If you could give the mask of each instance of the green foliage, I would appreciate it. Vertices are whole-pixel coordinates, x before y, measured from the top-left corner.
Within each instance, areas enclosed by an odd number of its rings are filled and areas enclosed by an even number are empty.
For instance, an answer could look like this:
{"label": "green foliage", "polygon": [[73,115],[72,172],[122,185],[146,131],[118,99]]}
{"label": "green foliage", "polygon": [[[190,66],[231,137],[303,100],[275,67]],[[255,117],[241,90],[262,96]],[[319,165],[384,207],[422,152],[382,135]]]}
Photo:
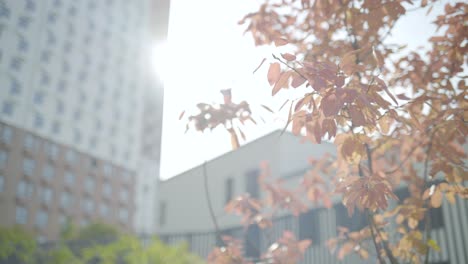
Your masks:
{"label": "green foliage", "polygon": [[4,261],[9,260],[19,261],[23,263],[33,263],[33,257],[36,250],[36,243],[32,236],[20,228],[16,226],[12,228],[6,228],[0,227],[0,261]]}
{"label": "green foliage", "polygon": [[176,246],[168,246],[155,237],[148,245],[144,245],[136,236],[122,234],[116,229],[105,224],[95,223],[79,231],[71,224],[66,225],[62,231],[61,236],[61,240],[51,247],[46,249],[42,247],[37,246],[33,236],[24,231],[20,227],[9,228],[0,228],[0,263],[37,264],[84,264],[88,263],[111,264],[117,263],[122,264],[190,264],[205,263],[199,258],[189,253],[187,246],[183,244]]}

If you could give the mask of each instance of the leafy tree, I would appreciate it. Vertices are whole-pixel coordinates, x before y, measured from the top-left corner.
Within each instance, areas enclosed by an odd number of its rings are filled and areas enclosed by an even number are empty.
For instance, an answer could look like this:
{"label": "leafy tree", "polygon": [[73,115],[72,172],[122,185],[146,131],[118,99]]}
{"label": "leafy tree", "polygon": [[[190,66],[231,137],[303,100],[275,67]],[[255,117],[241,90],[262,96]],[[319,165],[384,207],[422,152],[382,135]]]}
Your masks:
{"label": "leafy tree", "polygon": [[111,226],[99,223],[89,225],[78,232],[72,224],[67,224],[62,233],[62,238],[58,241],[44,245],[36,245],[35,238],[18,227],[9,229],[5,228],[0,228],[0,263],[39,264],[45,263],[50,264],[88,264],[92,263],[97,264],[169,264],[192,264],[203,263],[198,257],[189,253],[186,245],[169,246],[154,238],[149,245],[145,245],[136,237],[126,234],[122,234],[118,230]]}
{"label": "leafy tree", "polygon": [[34,257],[34,253],[37,247],[36,243],[32,236],[17,226],[10,228],[0,227],[0,263],[12,263],[16,262],[29,263],[33,263]]}
{"label": "leafy tree", "polygon": [[[403,45],[388,42],[387,37],[392,34],[395,25],[402,17],[411,15],[411,11],[424,8],[430,13],[436,1],[425,0],[416,2],[408,0],[385,1],[363,0],[270,0],[261,5],[258,11],[246,15],[240,22],[253,37],[257,46],[275,44],[279,49],[286,47],[290,50],[274,56],[269,60],[267,79],[272,88],[272,95],[286,94],[293,89],[301,91],[302,97],[284,102],[289,110],[286,125],[295,133],[317,143],[327,140],[336,144],[336,153],[311,162],[314,168],[305,174],[301,189],[312,203],[327,207],[332,206],[329,197],[338,196],[351,216],[357,209],[366,215],[368,226],[355,232],[340,227],[338,238],[328,241],[328,246],[340,258],[355,252],[363,258],[369,258],[369,251],[372,247],[380,263],[428,263],[429,250],[438,250],[437,242],[430,237],[431,225],[430,210],[441,206],[443,198],[453,204],[457,198],[468,199],[468,189],[462,183],[468,180],[465,147],[468,129],[468,90],[466,84],[468,20],[468,4],[462,1],[446,3],[444,11],[434,22],[439,30],[429,40],[429,49],[410,50]],[[272,224],[271,219],[263,213],[266,206],[288,209],[298,215],[305,207],[295,193],[268,179],[268,168],[265,164],[261,184],[269,197],[269,201],[260,201],[244,195],[230,203],[226,208],[230,212],[241,214],[246,225],[257,223],[260,228],[268,229]],[[225,101],[219,105],[199,104],[200,114],[189,116],[187,127],[193,126],[200,131],[222,126],[229,132],[234,148],[238,147],[238,135],[245,137],[240,127],[247,119],[255,123],[248,102],[232,103],[230,92],[223,91]],[[246,263],[242,255],[242,245],[228,240],[224,247],[215,249],[209,259],[210,263]],[[287,244],[282,237],[281,249],[284,254],[294,252],[294,259],[303,253],[301,245],[308,245],[307,240]],[[266,253],[261,261],[272,263],[290,263],[290,260]],[[401,186],[408,186],[410,196],[399,201],[394,191]],[[398,205],[389,207],[390,200]],[[391,240],[389,233],[395,234]]]}

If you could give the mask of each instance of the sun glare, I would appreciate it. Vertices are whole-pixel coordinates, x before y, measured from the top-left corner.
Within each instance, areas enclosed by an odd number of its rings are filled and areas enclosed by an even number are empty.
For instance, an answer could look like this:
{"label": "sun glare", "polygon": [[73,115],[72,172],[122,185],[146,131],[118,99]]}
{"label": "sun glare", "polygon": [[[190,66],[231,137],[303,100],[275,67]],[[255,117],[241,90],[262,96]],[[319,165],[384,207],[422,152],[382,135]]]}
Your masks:
{"label": "sun glare", "polygon": [[151,52],[151,60],[154,73],[164,82],[171,78],[171,74],[173,67],[171,59],[171,51],[170,46],[168,42],[159,43],[154,45]]}

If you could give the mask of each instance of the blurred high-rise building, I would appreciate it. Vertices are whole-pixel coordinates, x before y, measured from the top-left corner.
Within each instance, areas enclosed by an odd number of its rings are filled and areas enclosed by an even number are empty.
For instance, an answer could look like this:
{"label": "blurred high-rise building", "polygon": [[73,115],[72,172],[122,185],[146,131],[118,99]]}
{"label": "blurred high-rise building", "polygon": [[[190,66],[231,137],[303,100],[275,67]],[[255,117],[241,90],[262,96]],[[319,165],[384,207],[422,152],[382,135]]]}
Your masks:
{"label": "blurred high-rise building", "polygon": [[[168,4],[158,7],[161,1],[141,0],[80,0],[0,0],[0,224],[6,226],[20,224],[33,231],[42,239],[57,239],[61,225],[69,219],[80,225],[98,221],[114,224],[128,230],[143,232],[137,211],[146,205],[138,205],[138,185],[154,197],[155,187],[142,183],[142,179],[152,178],[156,185],[159,168],[159,154],[162,108],[162,86],[155,76],[149,58],[154,39],[164,39],[167,31],[167,19],[155,24],[152,15],[155,10],[167,14]],[[142,208],[153,213],[154,208]]]}

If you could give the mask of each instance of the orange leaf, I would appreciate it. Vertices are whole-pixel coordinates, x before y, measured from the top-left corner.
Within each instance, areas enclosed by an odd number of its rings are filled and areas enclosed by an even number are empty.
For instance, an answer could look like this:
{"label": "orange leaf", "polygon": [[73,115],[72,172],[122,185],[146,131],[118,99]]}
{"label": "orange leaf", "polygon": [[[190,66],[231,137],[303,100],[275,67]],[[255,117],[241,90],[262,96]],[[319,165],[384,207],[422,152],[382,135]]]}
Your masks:
{"label": "orange leaf", "polygon": [[284,59],[288,61],[292,61],[296,60],[296,56],[292,54],[288,53],[284,53],[280,55],[284,58]]}
{"label": "orange leaf", "polygon": [[274,40],[275,46],[277,47],[282,46],[288,44],[288,41],[286,39],[282,38],[278,38]]}
{"label": "orange leaf", "polygon": [[349,107],[349,112],[354,126],[360,126],[365,125],[366,122],[363,114],[355,105]]}
{"label": "orange leaf", "polygon": [[183,117],[185,113],[185,110],[181,112],[179,116],[179,120],[181,120]]}
{"label": "orange leaf", "polygon": [[267,76],[269,84],[271,85],[275,84],[278,80],[281,72],[280,65],[278,62],[274,62],[276,63],[271,63],[269,68]]}
{"label": "orange leaf", "polygon": [[233,149],[235,150],[235,149],[239,148],[239,143],[237,135],[233,129],[230,130],[231,138],[231,144]]}
{"label": "orange leaf", "polygon": [[298,74],[294,74],[293,78],[292,79],[291,86],[294,88],[296,88],[300,86],[305,83],[306,79],[305,79],[301,76]]}
{"label": "orange leaf", "polygon": [[436,188],[436,189],[431,197],[431,198],[430,202],[432,207],[437,208],[439,208],[442,204],[442,192],[438,189],[440,188]]}
{"label": "orange leaf", "polygon": [[261,105],[263,108],[272,113],[274,113],[273,110],[272,110],[268,107],[264,105]]}
{"label": "orange leaf", "polygon": [[342,103],[337,97],[335,93],[330,93],[324,97],[321,102],[321,104],[322,110],[325,116],[326,117],[333,116],[337,114],[341,109],[343,105],[343,101]]}
{"label": "orange leaf", "polygon": [[280,76],[278,81],[275,84],[272,90],[272,96],[274,96],[280,89],[285,88],[288,86],[288,82],[291,75],[291,72],[283,72]]}

